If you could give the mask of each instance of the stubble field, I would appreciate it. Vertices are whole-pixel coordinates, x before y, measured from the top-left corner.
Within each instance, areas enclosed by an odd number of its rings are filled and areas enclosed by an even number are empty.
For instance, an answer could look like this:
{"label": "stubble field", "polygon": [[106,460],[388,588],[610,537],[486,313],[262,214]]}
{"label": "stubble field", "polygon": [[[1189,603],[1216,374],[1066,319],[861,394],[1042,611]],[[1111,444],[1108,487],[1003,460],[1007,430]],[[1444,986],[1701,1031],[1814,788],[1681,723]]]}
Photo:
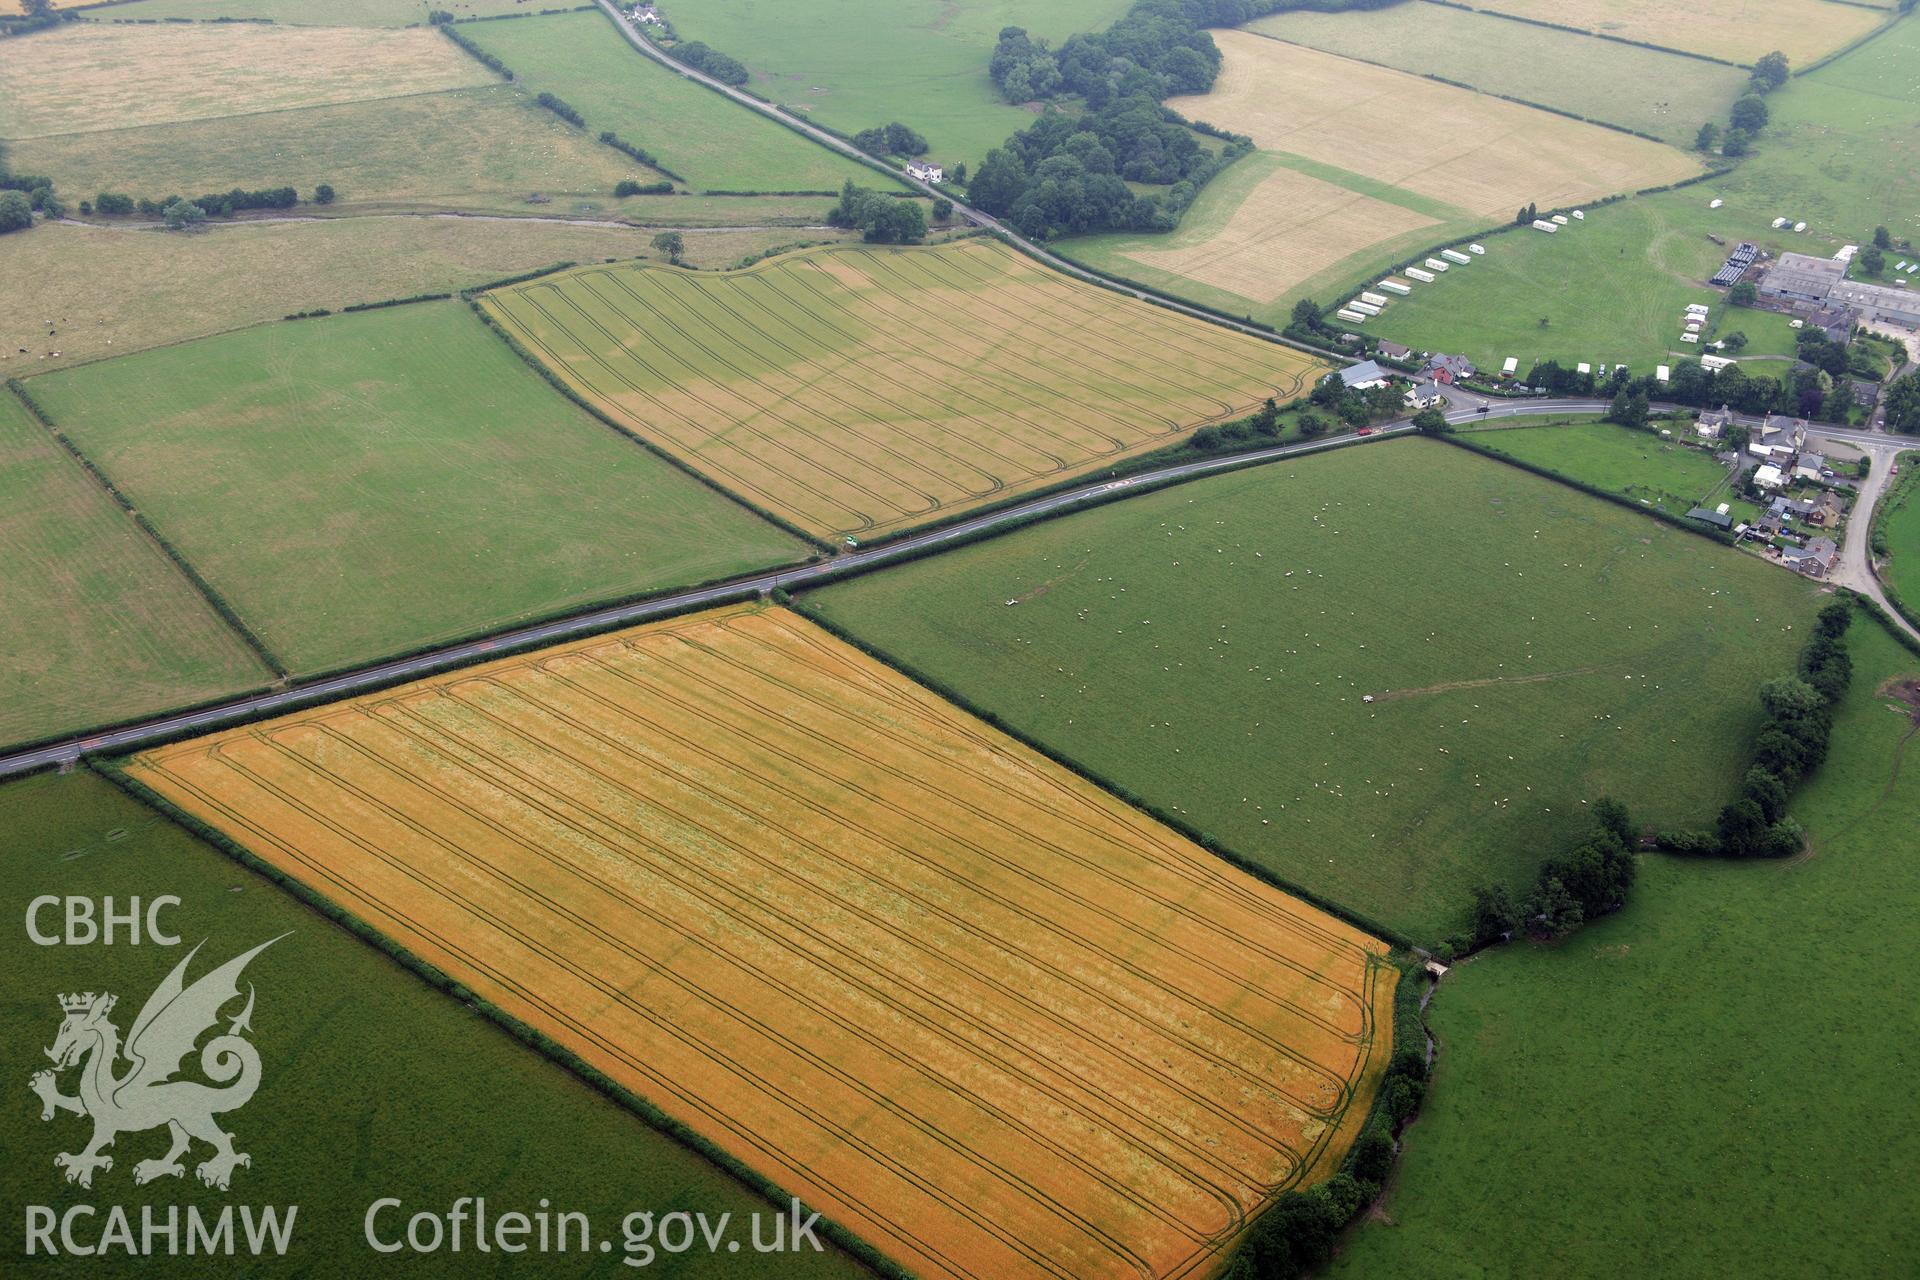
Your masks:
{"label": "stubble field", "polygon": [[604,410],[751,501],[811,531],[869,537],[1016,495],[1167,444],[1203,423],[1243,415],[1271,395],[1285,401],[1308,389],[1324,367],[1301,353],[1189,319],[1073,281],[991,241],[967,240],[931,249],[814,249],[723,275],[627,266],[587,268],[486,295],[485,304],[520,340]]}
{"label": "stubble field", "polygon": [[922,1275],[1176,1275],[1201,1271],[1271,1191],[1326,1170],[1359,1125],[1389,1048],[1392,975],[1379,942],[1227,865],[786,611],[738,606],[545,652],[137,757],[131,776],[350,910]]}
{"label": "stubble field", "polygon": [[1865,5],[1836,3],[1831,0],[1702,0],[1679,7],[1660,0],[1473,0],[1476,8],[1720,58],[1748,66],[1774,49],[1786,53],[1794,66],[1804,65],[1865,34],[1887,18],[1887,13]]}
{"label": "stubble field", "polygon": [[1172,488],[807,594],[806,607],[1293,884],[1421,941],[1460,927],[1473,885],[1499,880],[1524,890],[1540,862],[1586,833],[1588,806],[1611,792],[1652,825],[1700,825],[1737,785],[1760,714],[1752,690],[1792,664],[1819,596],[1805,580],[1552,482],[1440,443],[1409,440],[1346,449]]}

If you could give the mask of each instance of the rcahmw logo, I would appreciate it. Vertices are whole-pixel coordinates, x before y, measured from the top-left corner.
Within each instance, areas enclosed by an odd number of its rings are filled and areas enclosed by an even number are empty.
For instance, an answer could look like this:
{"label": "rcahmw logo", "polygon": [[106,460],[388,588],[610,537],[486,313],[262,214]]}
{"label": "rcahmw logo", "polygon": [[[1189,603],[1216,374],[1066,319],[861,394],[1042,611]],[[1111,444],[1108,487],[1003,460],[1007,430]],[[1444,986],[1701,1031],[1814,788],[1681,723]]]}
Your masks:
{"label": "rcahmw logo", "polygon": [[[168,1147],[132,1166],[132,1183],[142,1185],[186,1175],[186,1158],[198,1143],[212,1149],[193,1169],[200,1184],[223,1191],[251,1160],[216,1119],[247,1105],[261,1084],[260,1054],[249,1040],[256,995],[249,982],[239,1011],[223,1018],[222,1010],[241,998],[241,972],[277,938],[254,947],[188,984],[185,977],[199,945],[180,961],[145,1001],[123,1037],[112,1015],[119,1000],[110,991],[60,995],[62,1022],[46,1057],[54,1064],[33,1074],[28,1085],[41,1101],[43,1122],[66,1112],[92,1121],[92,1137],[80,1150],[57,1153],[52,1162],[70,1184],[92,1189],[95,1178],[115,1168],[109,1152],[121,1135],[165,1128]],[[27,1205],[26,1252],[85,1256],[108,1252],[182,1254],[285,1253],[298,1208],[223,1207],[215,1214],[196,1206],[99,1206],[80,1204],[58,1211],[49,1206]],[[61,1092],[60,1076],[77,1070],[73,1094]],[[185,1069],[196,1048],[199,1080]]]}

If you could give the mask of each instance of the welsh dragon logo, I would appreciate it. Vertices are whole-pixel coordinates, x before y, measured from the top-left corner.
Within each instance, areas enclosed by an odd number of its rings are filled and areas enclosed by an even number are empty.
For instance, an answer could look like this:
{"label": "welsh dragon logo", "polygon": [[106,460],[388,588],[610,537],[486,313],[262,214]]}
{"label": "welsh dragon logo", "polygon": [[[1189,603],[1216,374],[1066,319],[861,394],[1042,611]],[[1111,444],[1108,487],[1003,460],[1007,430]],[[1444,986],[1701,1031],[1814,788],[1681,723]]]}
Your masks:
{"label": "welsh dragon logo", "polygon": [[[119,1135],[166,1126],[172,1143],[162,1157],[138,1161],[133,1170],[137,1185],[186,1172],[181,1160],[196,1139],[213,1147],[213,1154],[195,1168],[202,1184],[226,1191],[235,1167],[250,1165],[250,1156],[235,1149],[232,1136],[216,1123],[215,1116],[241,1108],[255,1095],[262,1074],[258,1052],[246,1038],[255,1001],[252,985],[247,986],[245,1006],[199,1052],[200,1071],[213,1085],[175,1077],[203,1034],[219,1024],[221,1009],[240,995],[238,980],[246,965],[279,937],[251,949],[188,985],[185,971],[200,948],[197,944],[146,1000],[122,1046],[119,1031],[110,1018],[118,998],[111,993],[61,995],[64,1017],[53,1045],[44,1052],[55,1066],[32,1075],[29,1088],[41,1098],[43,1122],[64,1111],[91,1118],[94,1136],[81,1152],[58,1154],[53,1161],[69,1182],[90,1188],[95,1171],[110,1171],[114,1161],[105,1152]],[[56,1075],[79,1065],[77,1095],[60,1094]]]}

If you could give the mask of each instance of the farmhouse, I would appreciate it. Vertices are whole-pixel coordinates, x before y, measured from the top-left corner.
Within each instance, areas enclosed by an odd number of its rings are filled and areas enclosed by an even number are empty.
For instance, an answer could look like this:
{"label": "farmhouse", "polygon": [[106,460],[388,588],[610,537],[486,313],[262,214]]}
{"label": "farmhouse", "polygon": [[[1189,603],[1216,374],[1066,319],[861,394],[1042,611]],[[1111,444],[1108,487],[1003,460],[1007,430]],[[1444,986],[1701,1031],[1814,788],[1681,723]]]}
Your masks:
{"label": "farmhouse", "polygon": [[1476,367],[1467,357],[1458,355],[1436,354],[1430,356],[1421,371],[1435,382],[1445,385],[1456,385],[1473,377],[1477,371]]}
{"label": "farmhouse", "polygon": [[904,167],[908,176],[919,181],[937,185],[943,182],[944,173],[940,166],[909,160]]}
{"label": "farmhouse", "polygon": [[1725,428],[1734,421],[1734,414],[1730,407],[1723,404],[1720,409],[1705,411],[1699,416],[1696,431],[1702,438],[1716,440],[1720,438]]}
{"label": "farmhouse", "polygon": [[1366,390],[1388,385],[1391,376],[1374,360],[1368,360],[1347,367],[1339,371],[1338,375],[1344,388],[1348,390]]}
{"label": "farmhouse", "polygon": [[1787,252],[1766,273],[1758,285],[1760,296],[1783,300],[1821,304],[1844,278],[1845,264],[1826,258]]}

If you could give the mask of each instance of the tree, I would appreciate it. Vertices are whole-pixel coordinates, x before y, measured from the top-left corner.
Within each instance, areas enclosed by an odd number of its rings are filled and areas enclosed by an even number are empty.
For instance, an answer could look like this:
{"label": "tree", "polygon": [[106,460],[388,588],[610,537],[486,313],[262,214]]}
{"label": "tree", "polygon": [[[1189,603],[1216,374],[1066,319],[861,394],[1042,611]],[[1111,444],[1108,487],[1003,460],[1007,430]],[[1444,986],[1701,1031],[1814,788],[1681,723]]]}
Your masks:
{"label": "tree", "polygon": [[1624,386],[1614,395],[1605,419],[1624,426],[1635,427],[1645,426],[1648,420],[1649,402],[1644,392],[1631,392]]}
{"label": "tree", "polygon": [[931,208],[932,220],[938,223],[945,223],[952,217],[954,208],[953,201],[944,197],[938,197],[933,200]]}
{"label": "tree", "polygon": [[1004,148],[996,148],[989,151],[968,187],[973,203],[989,214],[1003,216],[1009,213],[1026,189],[1027,177],[1025,166],[1017,154]]}
{"label": "tree", "polygon": [[1311,330],[1318,330],[1321,326],[1321,318],[1322,310],[1319,304],[1310,298],[1303,298],[1295,303],[1291,312],[1292,325]]}
{"label": "tree", "polygon": [[1790,74],[1789,62],[1785,54],[1779,51],[1774,51],[1759,59],[1751,73],[1751,84],[1759,93],[1766,93],[1778,89],[1786,83]]}
{"label": "tree", "polygon": [[1721,154],[1732,159],[1747,155],[1751,148],[1751,135],[1744,130],[1732,129],[1726,134],[1721,146]]}
{"label": "tree", "polygon": [[162,216],[168,229],[178,231],[192,230],[205,223],[207,216],[206,212],[200,205],[175,197],[162,208]]}
{"label": "tree", "polygon": [[1252,430],[1257,435],[1270,438],[1275,437],[1279,434],[1279,415],[1276,401],[1269,396],[1255,414],[1252,421]]}
{"label": "tree", "polygon": [[1717,123],[1710,121],[1702,124],[1696,136],[1695,143],[1695,149],[1702,152],[1711,152],[1719,141],[1721,130]]}
{"label": "tree", "polygon": [[1767,823],[1775,823],[1785,816],[1788,794],[1785,785],[1775,775],[1756,765],[1749,769],[1743,784],[1742,799],[1753,800]]}
{"label": "tree", "polygon": [[1821,714],[1826,710],[1826,701],[1813,686],[1796,676],[1782,676],[1766,682],[1760,688],[1760,700],[1771,718],[1777,722],[1788,722]]}
{"label": "tree", "polygon": [[1881,248],[1874,246],[1870,246],[1859,253],[1857,261],[1862,270],[1869,275],[1878,275],[1884,270],[1886,263],[1885,255]]}
{"label": "tree", "polygon": [[1492,885],[1478,886],[1473,890],[1472,937],[1475,945],[1483,945],[1499,941],[1517,929],[1520,913],[1505,885],[1497,883]]}
{"label": "tree", "polygon": [[1560,938],[1573,931],[1584,921],[1584,914],[1580,905],[1559,878],[1550,876],[1539,886],[1533,899],[1529,902],[1527,914],[1549,938]]}
{"label": "tree", "polygon": [[1429,408],[1420,411],[1412,418],[1412,424],[1417,431],[1426,434],[1437,434],[1445,432],[1448,428],[1448,423],[1443,413],[1438,408]]}
{"label": "tree", "polygon": [[30,199],[25,193],[12,190],[0,191],[0,234],[30,228],[33,222],[33,213]]}
{"label": "tree", "polygon": [[1887,227],[1883,225],[1875,228],[1872,239],[1872,246],[1883,251],[1892,249],[1892,239]]}
{"label": "tree", "polygon": [[1609,796],[1604,796],[1594,805],[1594,819],[1599,830],[1614,835],[1624,846],[1631,847],[1637,836],[1629,811],[1624,804]]}
{"label": "tree", "polygon": [[335,201],[336,197],[335,189],[330,184],[322,183],[314,188],[313,203],[320,205],[329,205]]}
{"label": "tree", "polygon": [[1311,412],[1303,412],[1298,419],[1298,428],[1302,437],[1306,439],[1313,439],[1325,433],[1329,428],[1328,422],[1318,415]]}
{"label": "tree", "polygon": [[1735,306],[1752,306],[1757,299],[1757,288],[1752,282],[1743,280],[1735,284],[1730,291],[1728,297],[1730,303]]}
{"label": "tree", "polygon": [[1887,425],[1891,430],[1907,434],[1920,434],[1920,374],[1910,374],[1892,385],[1887,393],[1885,403],[1885,416]]}
{"label": "tree", "polygon": [[656,234],[651,241],[651,247],[667,256],[670,263],[677,265],[681,262],[685,247],[683,235],[677,231],[667,231]]}
{"label": "tree", "polygon": [[1764,100],[1756,94],[1747,94],[1735,102],[1730,114],[1730,124],[1734,130],[1749,133],[1757,132],[1768,123],[1770,113]]}
{"label": "tree", "polygon": [[1736,330],[1725,335],[1719,340],[1727,351],[1738,351],[1748,345],[1749,340],[1744,331]]}
{"label": "tree", "polygon": [[1724,807],[1717,820],[1716,829],[1722,856],[1731,857],[1750,857],[1759,852],[1765,840],[1769,824],[1759,805],[1753,799],[1744,797]]}

